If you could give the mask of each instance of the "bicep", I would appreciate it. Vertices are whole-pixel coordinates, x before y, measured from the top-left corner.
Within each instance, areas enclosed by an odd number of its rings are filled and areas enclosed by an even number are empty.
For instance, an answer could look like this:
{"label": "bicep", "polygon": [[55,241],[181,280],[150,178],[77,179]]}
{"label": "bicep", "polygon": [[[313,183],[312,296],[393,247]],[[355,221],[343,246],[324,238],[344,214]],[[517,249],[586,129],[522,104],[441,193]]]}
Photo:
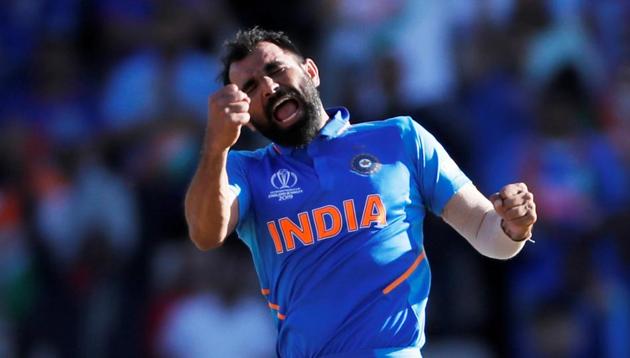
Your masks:
{"label": "bicep", "polygon": [[434,136],[417,123],[412,121],[405,142],[411,151],[413,164],[416,168],[420,192],[429,210],[437,215],[441,215],[448,201],[470,181],[443,147]]}

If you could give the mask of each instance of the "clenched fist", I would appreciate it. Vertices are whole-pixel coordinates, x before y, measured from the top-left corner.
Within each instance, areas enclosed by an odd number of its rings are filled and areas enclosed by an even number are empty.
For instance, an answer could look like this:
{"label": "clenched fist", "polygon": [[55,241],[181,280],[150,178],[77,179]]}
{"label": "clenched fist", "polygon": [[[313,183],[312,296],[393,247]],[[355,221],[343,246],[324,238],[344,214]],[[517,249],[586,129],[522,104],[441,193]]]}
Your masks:
{"label": "clenched fist", "polygon": [[493,204],[496,211],[502,219],[502,228],[507,235],[514,241],[522,241],[530,238],[533,225],[537,221],[536,207],[533,196],[524,183],[517,183],[504,186],[500,191],[491,195],[489,199]]}
{"label": "clenched fist", "polygon": [[240,135],[241,127],[249,123],[250,117],[249,110],[250,98],[234,84],[228,84],[210,96],[209,101],[209,114],[206,139],[206,148],[212,151],[223,151],[228,149],[235,144]]}

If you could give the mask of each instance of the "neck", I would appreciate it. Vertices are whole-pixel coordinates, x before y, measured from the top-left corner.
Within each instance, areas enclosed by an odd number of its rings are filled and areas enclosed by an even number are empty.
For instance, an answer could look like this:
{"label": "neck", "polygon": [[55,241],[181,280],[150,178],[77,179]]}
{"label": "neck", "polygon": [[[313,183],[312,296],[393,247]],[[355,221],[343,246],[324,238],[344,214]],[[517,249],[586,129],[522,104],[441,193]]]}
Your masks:
{"label": "neck", "polygon": [[330,118],[326,112],[324,107],[322,103],[320,101],[319,106],[319,113],[320,113],[318,126],[318,130],[321,130],[330,119]]}

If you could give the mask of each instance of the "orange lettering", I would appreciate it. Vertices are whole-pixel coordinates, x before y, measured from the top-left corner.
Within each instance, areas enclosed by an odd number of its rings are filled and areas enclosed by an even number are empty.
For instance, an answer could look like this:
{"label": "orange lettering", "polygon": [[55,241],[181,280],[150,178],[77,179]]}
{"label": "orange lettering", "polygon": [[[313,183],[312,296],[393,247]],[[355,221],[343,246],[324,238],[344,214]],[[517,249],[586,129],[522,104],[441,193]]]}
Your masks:
{"label": "orange lettering", "polygon": [[268,230],[270,234],[274,244],[277,255],[283,253],[283,249],[280,240],[278,232],[274,221],[269,221],[268,223],[267,221]]}
{"label": "orange lettering", "polygon": [[307,212],[302,212],[298,214],[299,226],[286,217],[279,219],[280,226],[287,250],[290,251],[296,248],[295,247],[294,236],[305,245],[312,245],[314,240],[312,230]]}
{"label": "orange lettering", "polygon": [[[318,240],[322,240],[330,238],[335,236],[339,234],[342,228],[342,223],[341,214],[338,208],[332,205],[328,205],[313,210],[313,217],[317,233]],[[326,226],[325,216],[327,216],[332,220],[331,225],[328,229]]]}
{"label": "orange lettering", "polygon": [[358,227],[356,215],[354,201],[353,199],[351,199],[343,201],[344,211],[346,220],[346,224],[349,232],[355,231],[358,230]]}
{"label": "orange lettering", "polygon": [[387,224],[386,219],[386,212],[383,204],[379,195],[377,194],[371,194],[367,196],[363,213],[361,221],[361,227],[364,228],[369,227],[371,223],[375,222],[379,225],[383,226]]}

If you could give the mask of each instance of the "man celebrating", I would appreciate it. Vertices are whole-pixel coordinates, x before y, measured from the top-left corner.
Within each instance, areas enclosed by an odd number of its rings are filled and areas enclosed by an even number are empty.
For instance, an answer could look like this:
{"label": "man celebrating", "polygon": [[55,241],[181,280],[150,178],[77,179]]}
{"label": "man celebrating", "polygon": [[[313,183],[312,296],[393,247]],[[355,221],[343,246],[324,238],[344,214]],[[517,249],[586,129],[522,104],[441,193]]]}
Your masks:
{"label": "man celebrating", "polygon": [[[191,239],[202,250],[218,247],[235,228],[251,251],[263,293],[275,318],[278,332],[277,352],[279,356],[296,357],[345,356],[419,357],[424,341],[424,313],[429,291],[430,272],[423,246],[423,221],[427,211],[439,215],[485,256],[506,259],[515,256],[530,237],[536,217],[533,196],[523,183],[507,185],[488,199],[482,195],[458,167],[434,137],[408,116],[354,125],[349,124],[349,112],[343,107],[325,109],[318,95],[319,75],[315,61],[304,57],[284,33],[253,28],[239,33],[226,46],[223,77],[225,86],[209,98],[209,118],[202,157],[186,196],[186,215]],[[242,126],[252,126],[274,143],[253,152],[229,151],[239,137]]]}

